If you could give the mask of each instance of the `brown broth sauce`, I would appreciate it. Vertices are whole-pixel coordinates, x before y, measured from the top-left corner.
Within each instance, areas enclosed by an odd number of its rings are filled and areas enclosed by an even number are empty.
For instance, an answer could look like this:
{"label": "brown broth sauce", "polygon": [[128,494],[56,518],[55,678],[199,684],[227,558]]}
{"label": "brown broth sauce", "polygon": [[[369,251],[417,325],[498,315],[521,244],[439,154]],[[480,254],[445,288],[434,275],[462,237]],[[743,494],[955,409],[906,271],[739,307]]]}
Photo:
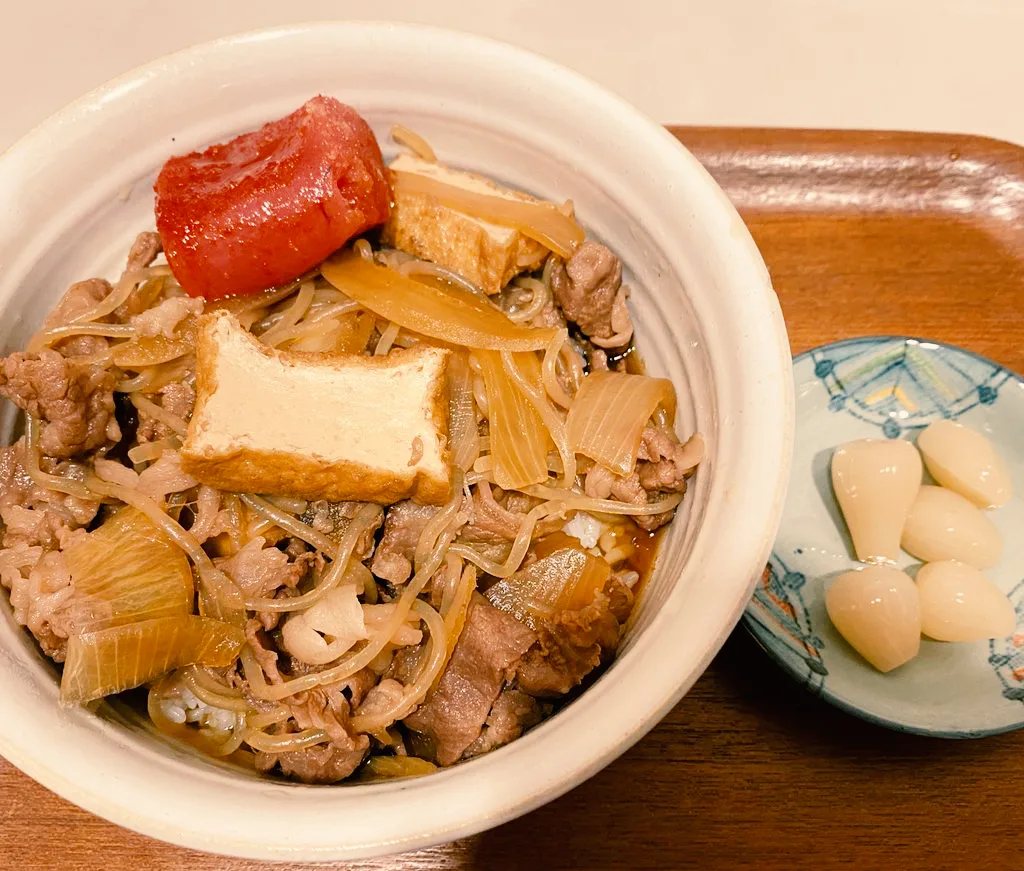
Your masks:
{"label": "brown broth sauce", "polygon": [[629,540],[632,546],[632,552],[625,562],[626,567],[638,573],[640,577],[632,589],[634,596],[638,598],[652,573],[657,554],[666,526],[652,532],[645,531],[630,520],[627,526],[629,533]]}
{"label": "brown broth sauce", "polygon": [[[664,526],[653,532],[648,532],[631,520],[627,520],[629,540],[633,548],[631,555],[625,561],[626,566],[641,576],[632,589],[635,597],[639,598],[653,570],[658,551],[666,529],[672,524]],[[619,368],[629,374],[647,375],[646,366],[638,349],[627,355]]]}

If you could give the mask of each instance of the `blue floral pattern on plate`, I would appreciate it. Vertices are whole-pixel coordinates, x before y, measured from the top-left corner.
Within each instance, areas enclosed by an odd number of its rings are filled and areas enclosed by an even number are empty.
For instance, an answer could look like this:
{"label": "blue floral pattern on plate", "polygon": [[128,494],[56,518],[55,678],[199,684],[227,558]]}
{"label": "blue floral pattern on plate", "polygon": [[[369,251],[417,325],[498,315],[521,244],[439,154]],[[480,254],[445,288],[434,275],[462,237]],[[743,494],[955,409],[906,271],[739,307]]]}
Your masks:
{"label": "blue floral pattern on plate", "polygon": [[[788,673],[822,698],[865,719],[899,730],[948,737],[975,737],[1024,727],[1024,535],[1024,501],[1019,496],[990,516],[1007,541],[1003,561],[987,575],[1011,596],[1020,617],[1018,633],[1009,638],[971,644],[944,644],[924,639],[918,658],[885,676],[868,666],[833,629],[824,608],[824,592],[831,579],[856,565],[846,530],[830,487],[831,450],[850,440],[872,437],[915,439],[920,430],[937,419],[956,419],[987,434],[1006,457],[1018,494],[1024,486],[1024,438],[1024,380],[997,364],[965,350],[931,341],[904,337],[872,337],[835,343],[808,352],[794,359],[797,405],[797,430],[793,471],[782,523],[771,559],[746,611],[745,624],[760,644]],[[907,555],[904,566],[915,564]]]}
{"label": "blue floral pattern on plate", "polygon": [[756,622],[760,630],[754,634],[770,633],[777,643],[774,654],[793,660],[791,670],[795,672],[806,672],[806,682],[809,688],[818,689],[827,672],[819,651],[823,643],[813,632],[811,620],[801,591],[807,581],[803,573],[791,571],[774,553],[762,576],[746,613],[747,620]]}

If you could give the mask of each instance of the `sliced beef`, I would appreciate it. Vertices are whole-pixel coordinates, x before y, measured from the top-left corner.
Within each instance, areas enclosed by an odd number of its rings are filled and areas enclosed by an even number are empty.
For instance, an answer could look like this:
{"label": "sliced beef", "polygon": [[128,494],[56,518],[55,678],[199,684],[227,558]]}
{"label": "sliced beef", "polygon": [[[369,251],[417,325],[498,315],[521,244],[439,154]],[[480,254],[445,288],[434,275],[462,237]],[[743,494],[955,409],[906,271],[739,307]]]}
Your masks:
{"label": "sliced beef", "polygon": [[[0,549],[0,582],[6,589],[11,590],[26,581],[32,568],[38,563],[44,552],[42,547],[38,545],[30,545],[24,542],[17,542],[11,546]],[[24,620],[19,617],[18,622],[24,624]]]}
{"label": "sliced beef", "polygon": [[137,334],[141,336],[161,336],[173,339],[177,327],[185,318],[198,316],[203,310],[203,301],[186,297],[171,297],[131,318]]}
{"label": "sliced beef", "polygon": [[[195,401],[195,392],[189,378],[184,380],[172,382],[159,389],[156,396],[148,397],[170,413],[186,421],[191,417]],[[144,411],[138,410],[139,421],[136,438],[140,443],[161,440],[175,434],[167,425],[150,417]]]}
{"label": "sliced beef", "polygon": [[613,577],[604,591],[598,592],[592,602],[581,610],[563,612],[544,622],[538,629],[538,642],[525,655],[517,670],[517,685],[531,695],[541,697],[556,697],[567,693],[576,686],[596,667],[611,656],[617,648],[621,631],[621,623],[628,615],[632,600],[630,591]]}
{"label": "sliced beef", "polygon": [[310,503],[302,518],[306,522],[321,533],[340,535],[364,503],[354,501],[332,502],[325,500],[318,500]]}
{"label": "sliced beef", "polygon": [[145,231],[137,236],[130,248],[126,263],[126,272],[143,269],[150,266],[162,250],[161,240],[157,232]]}
{"label": "sliced beef", "polygon": [[[260,610],[255,612],[255,616],[264,630],[270,631],[278,627],[282,619],[286,616],[285,612],[273,610]],[[282,586],[269,596],[273,599],[284,599],[297,597],[300,593],[298,589],[289,587]]]}
{"label": "sliced beef", "polygon": [[[651,500],[649,494],[640,484],[639,473],[635,471],[629,475],[619,476],[603,466],[595,465],[586,474],[584,487],[586,495],[600,499],[613,499],[635,505],[647,505]],[[652,531],[670,522],[674,514],[674,510],[657,514],[633,515],[632,519],[643,529]]]}
{"label": "sliced beef", "polygon": [[463,509],[466,513],[466,525],[460,530],[456,540],[462,545],[469,545],[479,554],[497,563],[503,563],[507,559],[515,533],[508,534],[513,525],[518,529],[518,521],[514,518],[509,518],[507,512],[499,505],[489,505],[496,502],[493,493],[484,494],[483,490],[490,490],[485,482],[481,482],[473,492],[473,497],[463,504]]}
{"label": "sliced beef", "polygon": [[[71,625],[68,607],[74,591],[71,577],[61,552],[57,550],[42,553],[41,549],[22,546],[0,551],[0,579],[10,590],[10,600],[16,621],[30,630],[45,653],[57,662],[64,662],[67,640]],[[75,533],[71,533],[63,542],[67,546],[74,542]],[[78,535],[85,535],[81,529]]]}
{"label": "sliced beef", "polygon": [[515,539],[524,518],[523,514],[513,513],[497,502],[488,483],[482,481],[474,492],[472,503],[472,513],[471,527],[475,530],[486,533],[490,533],[504,539],[511,540]]}
{"label": "sliced beef", "polygon": [[[332,502],[325,500],[318,500],[310,503],[300,519],[320,532],[337,539],[342,536],[351,521],[366,503],[355,501]],[[356,542],[354,552],[360,561],[368,558],[374,553],[375,535],[383,522],[384,516],[382,508]]]}
{"label": "sliced beef", "polygon": [[466,623],[447,666],[435,690],[421,707],[402,722],[409,728],[423,734],[432,740],[437,761],[442,765],[452,765],[480,735],[493,705],[515,665],[537,639],[532,630],[492,606],[480,594],[474,594],[467,616]]}
{"label": "sliced beef", "polygon": [[327,734],[332,744],[351,750],[358,745],[366,748],[369,741],[363,736],[352,736],[348,723],[351,711],[349,701],[344,695],[340,686],[330,688],[317,688],[303,694],[303,698],[289,706],[300,729],[323,729]]}
{"label": "sliced beef", "polygon": [[393,710],[401,701],[405,691],[404,685],[395,679],[386,678],[370,686],[360,700],[353,697],[351,703],[358,716],[370,716]]}
{"label": "sliced beef", "polygon": [[0,508],[0,514],[4,522],[4,544],[23,543],[29,545],[52,546],[67,527],[66,523],[59,513],[43,509],[27,508],[21,505],[11,505]]}
{"label": "sliced beef", "polygon": [[71,285],[63,296],[45,318],[43,325],[44,329],[67,325],[91,309],[111,292],[112,286],[104,279],[94,278],[77,282]]}
{"label": "sliced beef", "polygon": [[394,680],[404,685],[412,683],[419,671],[424,651],[423,646],[406,646],[395,651],[384,677]]}
{"label": "sliced beef", "polygon": [[608,608],[620,624],[624,624],[632,612],[635,599],[632,590],[632,584],[626,581],[636,581],[631,576],[636,572],[618,571],[613,572],[603,591],[608,600]]}
{"label": "sliced beef", "polygon": [[287,554],[275,547],[265,547],[266,540],[257,535],[232,556],[215,560],[215,564],[231,578],[247,598],[268,597],[281,587],[295,588],[306,575],[315,558],[314,552],[303,553],[294,560],[290,560]]}
{"label": "sliced beef", "polygon": [[509,743],[519,737],[527,729],[541,721],[543,714],[542,707],[535,698],[515,687],[506,687],[501,692],[492,707],[480,736],[464,751],[463,758],[466,759],[483,754]]}
{"label": "sliced beef", "polygon": [[331,744],[324,744],[300,750],[276,754],[257,752],[256,757],[256,768],[263,773],[269,773],[278,765],[282,775],[288,778],[311,784],[327,784],[336,783],[350,776],[361,764],[369,746],[369,739],[365,736],[359,736],[366,741],[366,747],[356,744],[351,750]]}
{"label": "sliced beef", "polygon": [[94,335],[81,335],[68,338],[54,344],[53,348],[69,358],[91,358],[98,359],[108,351],[109,344],[106,338]]}
{"label": "sliced beef", "polygon": [[278,664],[279,656],[258,618],[253,618],[246,621],[245,632],[245,637],[257,663],[265,674],[268,681],[272,684],[278,684],[284,682]]}
{"label": "sliced beef", "polygon": [[434,506],[424,506],[408,500],[393,505],[387,512],[384,522],[384,531],[371,565],[371,570],[376,576],[397,584],[405,583],[412,573],[412,561],[419,538],[425,526],[439,509]]}
{"label": "sliced beef", "polygon": [[227,511],[221,508],[221,493],[213,488],[201,484],[197,494],[195,512],[195,518],[189,530],[192,535],[201,544],[227,531],[230,527],[230,519]]}
{"label": "sliced beef", "polygon": [[[162,288],[158,282],[144,282],[135,288],[125,301],[114,310],[114,319],[119,322],[128,322],[134,316],[143,312],[151,306],[159,296]],[[159,236],[152,232],[143,232],[138,235],[133,243],[126,261],[125,274],[137,272],[150,266],[162,249]]]}
{"label": "sliced beef", "polygon": [[162,400],[161,404],[164,409],[170,413],[187,421],[191,416],[195,401],[195,391],[193,386],[185,381],[169,383],[159,391]]}
{"label": "sliced beef", "polygon": [[567,262],[556,264],[551,274],[551,285],[555,299],[569,320],[575,322],[588,337],[609,338],[617,332],[613,325],[613,314],[619,314],[616,310],[617,299],[621,294],[623,298],[620,305],[624,306],[624,294],[621,287],[622,277],[621,261],[608,247],[587,239],[573,254]]}
{"label": "sliced beef", "polygon": [[[377,513],[374,520],[368,525],[357,540],[354,550],[355,556],[361,561],[365,561],[375,554],[375,535],[384,523],[384,511],[382,507]],[[365,503],[351,502],[347,503],[339,503],[343,506],[353,506],[357,508]]]}
{"label": "sliced beef", "polygon": [[[527,495],[513,492],[503,493],[499,488],[497,497],[486,482],[481,482],[475,491],[471,505],[472,513],[469,524],[462,534],[468,540],[484,542],[495,540],[514,541],[528,512],[540,502]],[[532,538],[542,537],[564,526],[564,518],[554,517],[543,519],[536,524]]]}
{"label": "sliced beef", "polygon": [[486,558],[494,562],[501,563],[507,559],[511,548],[511,540],[499,534],[471,523],[461,530],[456,539],[457,543],[470,545],[476,551]]}
{"label": "sliced beef", "polygon": [[646,491],[675,492],[685,492],[686,480],[703,458],[704,444],[700,435],[696,434],[682,445],[674,431],[660,427],[648,426],[643,429],[637,469],[640,484]]}
{"label": "sliced beef", "polygon": [[362,762],[369,749],[369,738],[365,735],[353,734],[349,726],[351,708],[340,688],[319,688],[303,694],[302,700],[289,705],[297,730],[323,729],[326,733],[330,742],[302,750],[273,754],[257,753],[256,763],[259,770],[266,772],[278,765],[283,775],[308,783],[334,783],[344,779],[354,772]]}
{"label": "sliced beef", "polygon": [[[366,667],[357,672],[348,679],[345,684],[351,708],[355,710],[372,694],[377,687],[387,682],[382,681],[378,685],[379,677],[372,669]],[[386,692],[388,688],[383,691]]]}
{"label": "sliced beef", "polygon": [[113,392],[115,377],[112,371],[95,364],[76,363],[54,350],[48,349],[36,354],[16,352],[0,360],[0,393],[29,414],[41,420],[40,449],[45,456],[67,458],[96,449],[108,441],[118,442],[120,433],[114,414]]}
{"label": "sliced beef", "polygon": [[[47,329],[67,325],[91,309],[112,290],[111,284],[103,279],[93,278],[72,284],[61,299],[44,320],[43,328]],[[86,335],[69,337],[54,344],[53,348],[68,357],[97,355],[107,351],[108,341],[104,337]]]}
{"label": "sliced beef", "polygon": [[638,515],[632,517],[639,527],[649,532],[652,532],[668,524],[674,518],[675,508],[668,511],[656,514]]}
{"label": "sliced beef", "polygon": [[[592,497],[604,499],[611,498],[637,505],[643,505],[660,498],[661,494],[685,492],[686,481],[703,457],[705,444],[698,433],[682,445],[673,430],[663,427],[648,426],[643,429],[636,468],[629,476],[617,475],[605,467],[596,465],[587,472],[584,491]],[[638,515],[633,518],[643,529],[654,530],[670,521],[675,511],[654,515]]]}
{"label": "sliced beef", "polygon": [[[69,531],[88,525],[96,515],[98,503],[84,500],[36,485],[26,471],[25,460],[26,441],[21,439],[13,445],[0,448],[0,517],[3,521],[2,545],[7,548],[19,543],[28,546],[58,547],[61,538]],[[80,466],[67,462],[58,462],[44,458],[42,462],[44,472],[78,479],[85,472]]]}
{"label": "sliced beef", "polygon": [[182,470],[180,454],[175,450],[165,450],[159,458],[139,474],[137,487],[143,494],[155,499],[162,499],[169,494],[182,492],[191,489],[199,484],[198,480]]}

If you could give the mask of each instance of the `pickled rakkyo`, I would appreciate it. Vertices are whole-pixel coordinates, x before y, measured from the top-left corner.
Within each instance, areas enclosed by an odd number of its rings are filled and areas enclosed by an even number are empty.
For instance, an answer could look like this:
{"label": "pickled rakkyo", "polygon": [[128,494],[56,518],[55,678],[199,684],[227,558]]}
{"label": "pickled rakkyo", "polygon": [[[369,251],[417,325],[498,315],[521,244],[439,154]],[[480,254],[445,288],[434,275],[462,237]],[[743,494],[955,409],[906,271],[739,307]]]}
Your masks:
{"label": "pickled rakkyo", "polygon": [[900,551],[900,539],[904,524],[921,484],[922,464],[918,451],[908,441],[866,439],[846,444],[836,449],[832,456],[831,469],[833,488],[851,536],[858,560],[871,563],[896,561]]}
{"label": "pickled rakkyo", "polygon": [[990,441],[983,434],[950,420],[942,420],[929,425],[918,437],[917,444],[929,472],[939,484],[962,495],[981,508],[999,507],[1006,504],[1012,496],[1012,483],[1007,466]]}
{"label": "pickled rakkyo", "polygon": [[1017,622],[1015,610],[1007,596],[977,569],[955,560],[928,563],[920,569],[916,578],[921,604],[922,633],[938,641],[965,642],[1008,636],[1013,633]]}
{"label": "pickled rakkyo", "polygon": [[845,573],[835,580],[826,593],[826,606],[829,617],[840,634],[878,671],[887,672],[905,663],[917,655],[920,643],[921,617],[918,593],[913,580],[903,572],[887,566],[877,565]]}
{"label": "pickled rakkyo", "polygon": [[1003,547],[1001,536],[989,518],[972,503],[959,494],[941,487],[924,485],[920,489],[905,523],[902,538],[902,546],[908,553],[926,562],[954,559],[980,569],[990,568],[1000,560]]}

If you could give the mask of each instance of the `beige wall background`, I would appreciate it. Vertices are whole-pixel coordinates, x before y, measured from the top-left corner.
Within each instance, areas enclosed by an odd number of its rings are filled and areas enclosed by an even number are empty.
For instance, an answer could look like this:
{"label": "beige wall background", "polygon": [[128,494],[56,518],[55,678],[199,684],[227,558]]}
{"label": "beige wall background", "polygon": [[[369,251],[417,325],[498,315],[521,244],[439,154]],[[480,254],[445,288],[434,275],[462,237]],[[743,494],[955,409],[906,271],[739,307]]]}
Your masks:
{"label": "beige wall background", "polygon": [[164,53],[232,32],[306,20],[350,18],[402,19],[457,28],[508,40],[574,67],[621,94],[659,121],[692,124],[895,128],[979,133],[1024,143],[1024,0],[588,0],[375,0],[371,3],[334,0],[42,0],[28,3],[0,0],[0,149],[6,146],[60,106],[113,76]]}

